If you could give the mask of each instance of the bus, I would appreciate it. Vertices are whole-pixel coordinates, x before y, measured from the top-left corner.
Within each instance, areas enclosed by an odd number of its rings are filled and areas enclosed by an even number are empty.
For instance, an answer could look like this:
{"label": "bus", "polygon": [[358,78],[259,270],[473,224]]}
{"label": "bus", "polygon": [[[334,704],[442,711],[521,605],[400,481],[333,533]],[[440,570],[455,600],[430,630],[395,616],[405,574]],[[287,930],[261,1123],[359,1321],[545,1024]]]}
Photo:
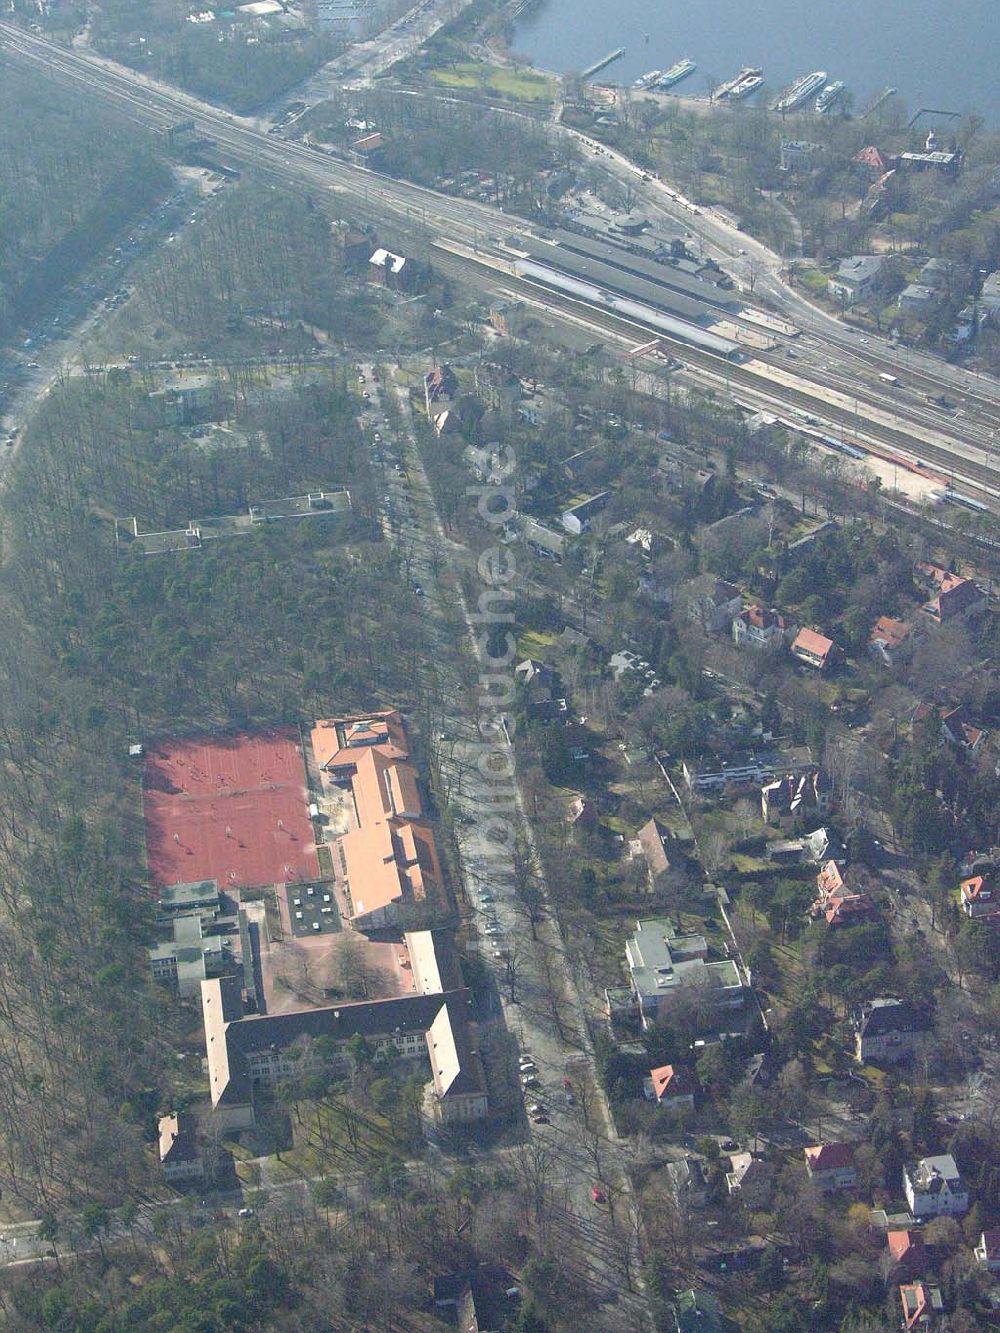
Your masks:
{"label": "bus", "polygon": [[884,383],[891,385],[896,385],[898,382],[898,378],[894,375],[887,373],[880,373],[879,378]]}

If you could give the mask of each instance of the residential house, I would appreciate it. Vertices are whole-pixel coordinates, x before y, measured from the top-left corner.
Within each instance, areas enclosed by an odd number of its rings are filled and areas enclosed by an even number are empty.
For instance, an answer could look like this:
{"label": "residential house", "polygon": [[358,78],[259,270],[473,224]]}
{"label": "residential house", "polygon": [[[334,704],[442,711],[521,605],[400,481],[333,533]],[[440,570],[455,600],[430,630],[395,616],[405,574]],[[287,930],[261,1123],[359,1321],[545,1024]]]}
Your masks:
{"label": "residential house", "polygon": [[718,578],[704,577],[695,581],[689,615],[708,631],[717,633],[728,627],[743,608],[743,596],[739,589],[732,584]]}
{"label": "residential house", "polygon": [[610,499],[610,491],[604,491],[577,503],[566,510],[561,514],[561,522],[566,531],[573,535],[580,535],[588,529],[595,518],[606,509]]}
{"label": "residential house", "polygon": [[732,632],[734,643],[739,647],[767,648],[782,644],[787,627],[787,621],[776,611],[754,603],[739,613],[732,621]]}
{"label": "residential house", "polygon": [[832,859],[823,864],[817,877],[817,897],[810,909],[812,917],[822,916],[829,927],[838,927],[862,923],[871,919],[876,913],[876,904],[868,888],[868,879],[864,870],[844,868]]}
{"label": "residential house", "polygon": [[918,1220],[943,1215],[960,1215],[969,1209],[969,1196],[954,1159],[949,1153],[922,1159],[915,1164],[906,1166],[903,1172],[903,1182],[906,1199],[912,1215]]}
{"label": "residential house", "polygon": [[668,1064],[651,1070],[648,1082],[650,1090],[650,1100],[655,1100],[658,1105],[671,1109],[687,1108],[693,1110],[697,1088],[696,1081],[692,1072],[684,1067],[678,1067]]}
{"label": "residential house", "polygon": [[834,1192],[855,1187],[856,1175],[853,1146],[844,1142],[810,1146],[804,1149],[806,1169],[810,1180],[823,1192]]}
{"label": "residential house", "polygon": [[383,248],[377,248],[369,259],[369,270],[374,280],[387,287],[396,290],[402,290],[407,286],[411,269],[406,258],[392,253]]}
{"label": "residential house", "polygon": [[695,1209],[703,1207],[708,1199],[708,1181],[705,1163],[699,1158],[690,1156],[667,1165],[665,1169],[671,1192],[679,1207]]}
{"label": "residential house", "polygon": [[828,280],[828,291],[831,297],[844,306],[851,306],[874,295],[882,285],[886,260],[884,256],[872,255],[855,255],[840,261],[837,274]]}
{"label": "residential house", "polygon": [[836,831],[828,827],[821,827],[808,834],[805,839],[811,859],[817,864],[822,865],[832,860],[842,864],[846,862],[845,850],[842,841]]}
{"label": "residential house", "polygon": [[798,865],[804,861],[807,850],[807,844],[804,839],[797,838],[777,841],[770,841],[766,844],[765,853],[768,860],[781,865]]}
{"label": "residential house", "polygon": [[1000,1274],[1000,1227],[982,1231],[980,1239],[973,1251],[976,1261],[983,1267],[993,1274]]}
{"label": "residential house", "polygon": [[836,646],[830,639],[808,628],[802,628],[796,636],[791,645],[791,652],[799,661],[820,671],[827,669],[832,662],[836,653]]}
{"label": "residential house", "polygon": [[635,838],[631,840],[629,847],[630,855],[637,860],[640,856],[645,860],[649,877],[650,887],[655,888],[661,876],[669,871],[671,864],[668,850],[676,840],[669,828],[654,817],[639,829]]}
{"label": "residential house", "polygon": [[531,517],[522,514],[519,519],[519,530],[522,541],[536,554],[560,564],[565,554],[567,539],[565,535],[557,532]]}
{"label": "residential house", "polygon": [[930,310],[940,299],[941,295],[936,288],[920,283],[909,283],[899,294],[897,298],[897,305],[900,310],[916,314],[922,314]]}
{"label": "residential house", "polygon": [[589,800],[581,795],[576,795],[570,800],[566,816],[566,822],[575,829],[591,830],[597,827],[598,821],[598,812],[596,806]]}
{"label": "residential house", "polygon": [[533,658],[528,658],[517,664],[514,671],[515,678],[525,685],[535,684],[551,688],[556,682],[556,673],[554,668],[548,664]]}
{"label": "residential house", "polygon": [[946,176],[956,176],[961,166],[962,156],[959,152],[935,150],[931,151],[900,153],[896,159],[898,167],[901,171],[936,171]]}
{"label": "residential house", "polygon": [[774,1081],[777,1072],[775,1058],[768,1052],[759,1052],[748,1058],[744,1066],[744,1078],[748,1086],[755,1088],[766,1088],[771,1086]]}
{"label": "residential house", "polygon": [[[503,422],[502,412],[511,410],[523,397],[523,389],[521,379],[507,367],[494,361],[481,361],[476,364],[474,375],[476,389],[483,401],[489,404],[493,412],[502,413],[497,421]],[[480,422],[480,430],[485,433],[490,423],[486,414]]]}
{"label": "residential house", "polygon": [[351,154],[361,165],[374,166],[380,159],[384,145],[384,138],[380,132],[376,131],[364,135],[354,142],[350,150]]}
{"label": "residential house", "polygon": [[170,1182],[200,1179],[204,1177],[204,1167],[198,1148],[195,1120],[188,1112],[174,1112],[160,1118],[158,1124],[158,1145],[161,1170],[165,1179]]}
{"label": "residential house", "polygon": [[942,714],[941,721],[942,733],[945,740],[953,744],[959,745],[973,753],[979,750],[986,738],[987,732],[975,722],[967,705],[963,704]]}
{"label": "residential house", "polygon": [[930,1327],[944,1308],[943,1300],[939,1287],[921,1281],[899,1285],[899,1294],[902,1307],[902,1320],[904,1330],[921,1329]]}
{"label": "residential house", "polygon": [[637,922],[636,930],[626,944],[625,953],[633,1005],[645,1029],[649,1028],[663,1012],[668,1011],[671,1000],[680,991],[690,994],[693,988],[698,997],[712,1007],[740,1007],[744,1000],[743,982],[736,963],[730,959],[714,962],[707,962],[708,946],[703,936],[677,936],[667,919],[652,919]]}
{"label": "residential house", "polygon": [[787,774],[763,785],[761,789],[761,803],[762,817],[769,826],[787,829],[829,814],[831,799],[830,784],[817,768],[802,774]]}
{"label": "residential house", "polygon": [[428,371],[424,376],[425,408],[429,419],[433,420],[436,415],[454,402],[458,394],[458,382],[453,370],[446,364]]}
{"label": "residential house", "polygon": [[449,1313],[441,1315],[461,1333],[500,1333],[516,1315],[519,1291],[512,1273],[498,1266],[482,1265],[475,1270],[437,1275],[433,1281],[433,1299],[436,1309]]}
{"label": "residential house", "polygon": [[438,437],[448,434],[454,434],[460,432],[462,425],[462,416],[456,404],[435,412],[432,417],[433,430]]}
{"label": "residential house", "polygon": [[888,165],[885,159],[875,145],[869,145],[856,154],[853,160],[858,173],[868,179],[870,183],[874,183],[885,174]]}
{"label": "residential house", "polygon": [[918,571],[929,574],[931,583],[937,587],[936,595],[920,608],[922,613],[935,623],[944,624],[954,620],[965,619],[977,614],[985,607],[986,597],[973,581],[934,566],[918,565]]}
{"label": "residential house", "polygon": [[960,882],[961,907],[964,913],[971,918],[995,917],[1000,911],[1000,874],[995,863],[989,858],[981,857],[975,859],[970,869],[971,873]]}
{"label": "residential house", "polygon": [[774,1187],[774,1166],[748,1152],[741,1152],[730,1155],[731,1170],[726,1175],[727,1190],[730,1196],[740,1201],[751,1210],[767,1209],[770,1205]]}
{"label": "residential house", "polygon": [[851,1016],[855,1035],[855,1057],[862,1064],[894,1064],[906,1059],[919,1049],[929,1028],[927,1012],[910,1001],[884,997],[862,1004]]}
{"label": "residential house", "polygon": [[910,633],[910,625],[887,616],[881,616],[876,622],[869,636],[868,644],[869,652],[885,666],[891,667],[896,657]]}
{"label": "residential house", "polygon": [[728,760],[708,759],[699,762],[682,760],[681,772],[688,789],[701,794],[759,788],[766,781],[774,780],[781,773],[798,776],[814,770],[815,766],[808,747],[792,747],[780,751],[748,752],[735,754]]}
{"label": "residential house", "polygon": [[896,1282],[911,1281],[918,1277],[923,1271],[927,1261],[927,1252],[921,1233],[910,1228],[898,1229],[898,1228],[886,1230],[886,1249],[882,1261],[883,1272],[888,1279]]}
{"label": "residential house", "polygon": [[939,289],[944,289],[950,287],[956,272],[956,266],[953,262],[939,258],[930,258],[922,267],[920,271],[920,281],[925,285]]}

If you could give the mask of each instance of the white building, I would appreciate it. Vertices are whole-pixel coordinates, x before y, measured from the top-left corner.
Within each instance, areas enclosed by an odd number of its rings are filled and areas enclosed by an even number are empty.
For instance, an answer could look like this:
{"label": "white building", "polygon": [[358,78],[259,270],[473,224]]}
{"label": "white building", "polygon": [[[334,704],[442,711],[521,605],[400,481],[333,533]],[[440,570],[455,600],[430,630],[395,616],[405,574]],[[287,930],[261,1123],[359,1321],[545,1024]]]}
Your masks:
{"label": "white building", "polygon": [[913,1166],[905,1167],[903,1173],[904,1192],[913,1217],[920,1220],[937,1216],[953,1216],[965,1213],[969,1207],[969,1196],[954,1159],[949,1153],[922,1159]]}

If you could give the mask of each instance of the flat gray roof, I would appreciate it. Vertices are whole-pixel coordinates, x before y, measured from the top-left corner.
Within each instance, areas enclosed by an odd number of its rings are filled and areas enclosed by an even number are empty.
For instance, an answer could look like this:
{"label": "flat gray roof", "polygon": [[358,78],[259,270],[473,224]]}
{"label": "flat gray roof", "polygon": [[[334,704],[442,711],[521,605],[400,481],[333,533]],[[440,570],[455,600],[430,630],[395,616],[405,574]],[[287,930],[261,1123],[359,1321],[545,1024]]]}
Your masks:
{"label": "flat gray roof", "polygon": [[719,316],[704,300],[696,300],[662,284],[624,271],[606,262],[579,254],[564,247],[526,237],[519,245],[535,261],[642,303],[699,324],[711,323]]}
{"label": "flat gray roof", "polygon": [[619,246],[593,239],[559,228],[552,235],[562,249],[571,250],[585,257],[603,262],[694,299],[728,310],[739,308],[741,302],[734,292],[721,289],[709,281],[696,277],[669,263],[633,254]]}

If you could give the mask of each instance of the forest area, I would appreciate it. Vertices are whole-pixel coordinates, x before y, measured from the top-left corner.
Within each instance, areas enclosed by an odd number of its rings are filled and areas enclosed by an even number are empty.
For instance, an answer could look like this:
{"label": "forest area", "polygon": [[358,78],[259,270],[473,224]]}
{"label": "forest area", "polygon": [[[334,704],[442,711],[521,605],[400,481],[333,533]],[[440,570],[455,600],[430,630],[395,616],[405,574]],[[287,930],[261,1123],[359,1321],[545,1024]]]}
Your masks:
{"label": "forest area", "polygon": [[[367,706],[376,697],[406,703],[425,634],[413,598],[399,597],[391,620],[380,615],[381,589],[401,580],[399,556],[381,541],[371,514],[374,480],[357,428],[344,367],[289,374],[269,392],[262,372],[218,369],[222,421],[238,443],[215,451],[175,422],[145,374],[121,370],[65,376],[28,428],[22,460],[6,496],[0,599],[8,626],[0,723],[4,777],[0,802],[4,948],[0,984],[0,1187],[15,1209],[34,1215],[116,1204],[139,1197],[149,1181],[146,1148],[158,1105],[169,1104],[178,1016],[147,979],[151,902],[142,867],[138,772],[126,753],[135,737],[315,717],[331,706]],[[250,192],[233,200],[219,225],[251,238],[234,270],[211,244],[171,252],[169,275],[154,266],[144,299],[157,304],[171,288],[170,315],[187,334],[250,290],[261,303],[280,296],[285,313],[334,320],[338,293],[303,281],[329,232],[310,228],[308,213],[294,197],[259,214]],[[253,498],[295,494],[326,484],[349,488],[354,508],[346,521],[264,526],[248,536],[187,555],[123,558],[116,553],[112,518],[136,512],[146,526],[184,524],[192,516],[244,511]],[[278,336],[268,323],[258,347]],[[307,222],[286,233],[291,214]]]}
{"label": "forest area", "polygon": [[0,122],[9,129],[0,138],[0,342],[8,341],[23,322],[35,316],[132,218],[155,203],[169,188],[170,174],[154,156],[150,139],[136,127],[126,127],[109,115],[86,106],[75,96],[48,88],[5,61],[0,52]]}

